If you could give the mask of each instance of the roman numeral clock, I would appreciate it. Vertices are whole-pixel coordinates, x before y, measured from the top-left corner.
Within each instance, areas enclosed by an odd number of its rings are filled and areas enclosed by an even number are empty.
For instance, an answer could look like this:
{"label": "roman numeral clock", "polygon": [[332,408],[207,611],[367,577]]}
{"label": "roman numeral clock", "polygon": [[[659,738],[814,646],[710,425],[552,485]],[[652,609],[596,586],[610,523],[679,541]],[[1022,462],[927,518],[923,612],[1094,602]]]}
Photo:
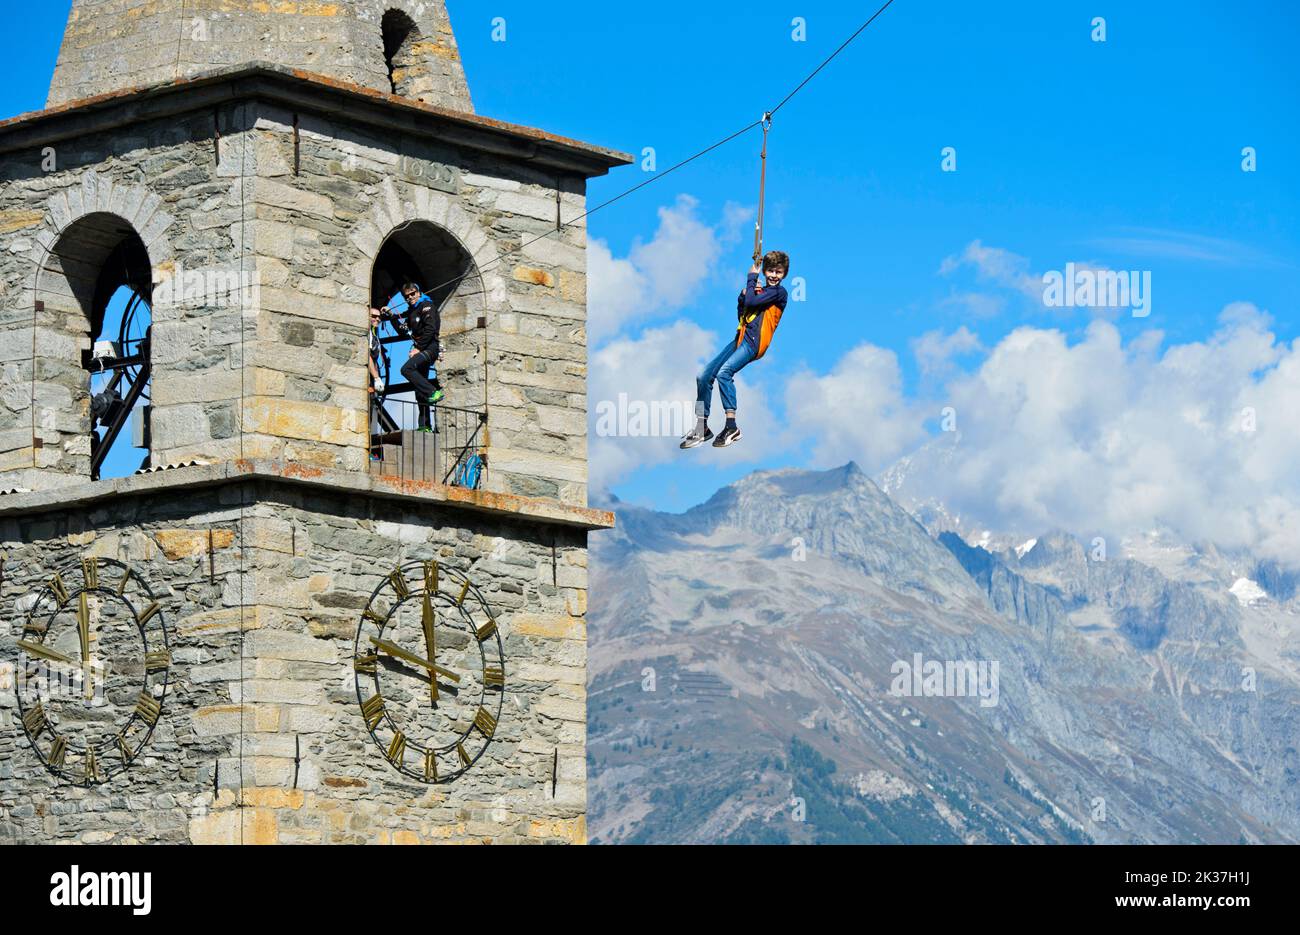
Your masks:
{"label": "roman numeral clock", "polygon": [[449,783],[464,774],[484,755],[498,728],[506,682],[504,655],[496,619],[479,589],[462,573],[440,568],[436,560],[398,566],[375,590],[361,616],[354,647],[357,699],[367,729],[389,763],[407,776],[428,783]]}
{"label": "roman numeral clock", "polygon": [[171,660],[165,615],[146,582],[127,565],[115,560],[87,556],[75,565],[56,572],[35,596],[18,640],[19,668],[17,699],[25,739],[48,770],[60,779],[86,786],[103,783],[136,763],[151,738],[166,699]]}
{"label": "roman numeral clock", "polygon": [[[138,761],[162,713],[172,661],[165,616],[149,585],[124,563],[89,556],[53,575],[34,597],[17,642],[23,672],[17,697],[25,738],[47,769],[62,780],[81,785],[101,784]],[[489,604],[467,576],[430,560],[398,566],[378,584],[359,620],[353,664],[361,721],[392,768],[425,783],[449,783],[461,776],[484,755],[496,732],[505,691],[505,664],[500,632]]]}

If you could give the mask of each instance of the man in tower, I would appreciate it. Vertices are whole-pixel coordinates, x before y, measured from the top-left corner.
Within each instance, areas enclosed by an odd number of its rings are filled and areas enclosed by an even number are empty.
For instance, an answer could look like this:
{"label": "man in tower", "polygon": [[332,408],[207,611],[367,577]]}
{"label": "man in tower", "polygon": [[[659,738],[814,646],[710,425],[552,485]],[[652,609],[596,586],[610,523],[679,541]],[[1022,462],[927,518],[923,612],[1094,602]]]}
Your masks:
{"label": "man in tower", "polygon": [[[389,358],[383,346],[380,331],[381,325],[386,313],[383,309],[371,307],[370,312],[370,325],[368,337],[368,368],[370,376],[369,400],[370,432],[372,437],[380,433],[381,429],[380,411],[383,405],[383,397],[386,387],[381,366],[386,368]],[[371,460],[380,460],[377,450],[372,446],[371,453]]]}
{"label": "man in tower", "polygon": [[435,367],[440,351],[440,312],[429,297],[423,294],[417,284],[407,282],[400,291],[407,304],[406,325],[413,341],[408,361],[402,366],[401,372],[411,385],[419,408],[419,431],[432,431],[430,419],[430,405],[440,402],[444,395],[439,385]]}
{"label": "man in tower", "polygon": [[386,388],[381,371],[381,362],[388,360],[388,356],[383,347],[380,336],[380,329],[384,314],[383,310],[376,308],[370,308],[370,326],[368,340],[368,367],[371,379],[371,394],[382,396]]}

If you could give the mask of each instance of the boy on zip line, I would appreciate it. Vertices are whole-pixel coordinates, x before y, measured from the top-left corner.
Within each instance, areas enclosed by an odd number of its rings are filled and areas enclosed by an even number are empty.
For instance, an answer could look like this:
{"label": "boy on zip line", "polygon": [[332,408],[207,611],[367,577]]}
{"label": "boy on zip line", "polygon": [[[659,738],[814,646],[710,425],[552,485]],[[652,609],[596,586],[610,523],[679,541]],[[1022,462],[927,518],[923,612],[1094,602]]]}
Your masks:
{"label": "boy on zip line", "polygon": [[[782,251],[770,251],[750,269],[745,290],[739,295],[737,308],[738,326],[734,340],[729,340],[718,355],[706,366],[697,379],[696,426],[681,440],[681,449],[696,448],[712,438],[714,447],[726,447],[741,439],[742,435],[736,421],[737,402],[734,375],[766,353],[788,302],[788,292],[781,284],[789,270],[789,256]],[[708,426],[713,386],[716,380],[726,417],[725,426],[715,439]]]}

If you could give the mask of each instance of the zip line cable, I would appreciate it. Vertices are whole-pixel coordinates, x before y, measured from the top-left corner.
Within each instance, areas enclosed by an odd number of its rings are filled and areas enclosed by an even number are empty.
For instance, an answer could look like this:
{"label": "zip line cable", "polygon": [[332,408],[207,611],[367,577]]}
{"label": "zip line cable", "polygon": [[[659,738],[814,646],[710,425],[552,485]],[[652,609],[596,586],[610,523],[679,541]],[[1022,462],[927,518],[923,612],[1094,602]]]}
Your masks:
{"label": "zip line cable", "polygon": [[[563,223],[560,228],[569,226],[627,197],[645,187],[663,178],[741,136],[763,123],[762,119],[758,120],[654,176]],[[520,252],[530,245],[550,236],[557,231],[548,230],[501,254],[495,259],[478,268],[480,273],[493,267],[506,258]],[[468,272],[458,278],[449,280],[434,287],[432,291],[436,292],[449,285],[458,284],[468,277]],[[479,293],[471,293],[461,298],[471,297]]]}
{"label": "zip line cable", "polygon": [[[575,223],[653,183],[658,181],[681,168],[743,135],[764,122],[760,119],[669,168],[647,180],[602,203],[565,223],[565,226]],[[541,237],[549,236],[549,231]]]}
{"label": "zip line cable", "polygon": [[774,115],[782,108],[843,51],[885,11],[895,0],[888,0],[885,4],[881,7],[830,56],[824,61],[774,108],[767,113],[769,118]]}
{"label": "zip line cable", "polygon": [[[570,226],[652,184],[760,126],[766,129],[771,123],[771,118],[799,93],[824,69],[865,31],[871,24],[893,4],[894,0],[888,0],[883,5],[810,74],[806,77],[775,106],[754,122],[674,165],[668,169],[559,225],[558,230]],[[523,242],[519,246],[500,254],[493,260],[478,268],[480,273],[498,264],[506,258],[520,252],[528,246],[549,236],[557,231],[549,231]],[[435,292],[453,284],[457,286],[468,277],[467,273],[456,279],[452,279],[433,287]],[[471,293],[461,298],[467,298],[481,293]]]}

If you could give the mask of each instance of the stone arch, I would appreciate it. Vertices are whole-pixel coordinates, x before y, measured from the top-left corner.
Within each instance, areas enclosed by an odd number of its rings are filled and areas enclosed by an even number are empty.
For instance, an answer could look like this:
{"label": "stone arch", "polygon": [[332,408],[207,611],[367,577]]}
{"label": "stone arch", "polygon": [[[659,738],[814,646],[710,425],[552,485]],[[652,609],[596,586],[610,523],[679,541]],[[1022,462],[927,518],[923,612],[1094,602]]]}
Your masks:
{"label": "stone arch", "polygon": [[120,286],[128,286],[149,299],[174,254],[165,234],[173,219],[160,209],[162,200],[141,187],[115,184],[111,178],[87,171],[77,183],[52,195],[46,205],[47,228],[36,237],[30,286],[34,307],[34,371],[32,387],[35,464],[47,476],[41,483],[48,486],[90,479],[92,454],[91,383],[88,366],[94,338],[99,334],[109,301]]}
{"label": "stone arch", "polygon": [[[442,319],[441,342],[444,358],[438,369],[447,394],[447,404],[466,409],[481,409],[484,402],[482,341],[477,326],[483,304],[482,276],[473,258],[459,241],[447,231],[429,221],[419,219],[404,222],[389,232],[375,257],[371,279],[371,304],[377,307],[387,304],[405,283],[412,282],[418,285],[440,311]],[[395,361],[391,372],[397,372],[402,361]]]}
{"label": "stone arch", "polygon": [[[410,195],[403,198],[392,181],[384,181],[369,214],[354,227],[350,237],[362,258],[354,272],[354,284],[370,296],[376,285],[373,280],[374,267],[386,243],[393,239],[408,252],[412,252],[410,235],[402,236],[421,222],[428,226],[416,229],[432,232],[441,239],[443,249],[460,251],[474,266],[456,294],[475,301],[477,305],[466,302],[461,312],[464,318],[455,322],[461,331],[477,328],[477,318],[484,318],[489,329],[495,318],[508,311],[507,288],[498,268],[501,257],[496,244],[480,226],[477,217],[464,210],[453,197],[439,191],[422,187],[412,187]],[[449,275],[420,283],[426,290],[461,275],[464,267],[459,267]]]}
{"label": "stone arch", "polygon": [[501,258],[497,246],[479,224],[477,217],[464,209],[452,195],[421,186],[410,186],[410,195],[402,195],[390,179],[381,184],[370,213],[357,223],[351,233],[351,240],[364,259],[355,270],[354,283],[368,291],[371,286],[372,266],[389,235],[403,225],[423,221],[444,232],[472,259],[482,281],[482,308],[484,313],[495,315],[508,310],[506,299],[506,285],[497,268]]}
{"label": "stone arch", "polygon": [[[464,210],[452,196],[421,186],[402,186],[402,194],[391,180],[382,184],[369,214],[353,228],[352,239],[360,258],[355,269],[354,285],[376,305],[386,302],[400,279],[413,279],[443,308],[442,343],[444,359],[438,370],[446,396],[443,405],[486,413],[489,399],[488,362],[488,336],[491,325],[507,309],[506,286],[497,269],[500,257],[495,243],[480,227],[477,217]],[[400,424],[411,413],[390,411]],[[490,434],[486,426],[479,438],[486,444]],[[402,363],[394,358],[391,373],[396,374]]]}
{"label": "stone arch", "polygon": [[115,291],[122,286],[128,286],[148,298],[152,295],[152,263],[142,240],[134,227],[119,216],[105,212],[85,214],[65,227],[44,258],[38,272],[37,294],[47,314],[64,314],[83,317],[89,336],[97,335],[102,329],[106,309]]}

